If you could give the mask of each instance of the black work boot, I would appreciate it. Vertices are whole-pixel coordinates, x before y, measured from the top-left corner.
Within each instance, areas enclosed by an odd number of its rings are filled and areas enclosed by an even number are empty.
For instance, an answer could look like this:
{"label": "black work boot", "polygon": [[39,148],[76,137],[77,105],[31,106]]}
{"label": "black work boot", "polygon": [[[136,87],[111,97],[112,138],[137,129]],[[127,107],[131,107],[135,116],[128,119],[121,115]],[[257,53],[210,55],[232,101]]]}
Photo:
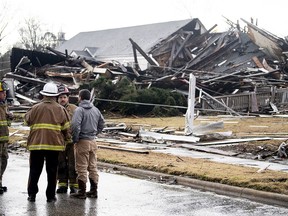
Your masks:
{"label": "black work boot", "polygon": [[79,189],[77,193],[75,193],[71,194],[72,197],[80,199],[86,199],[87,195],[86,197],[86,183],[82,182],[84,181],[78,180],[78,185]]}
{"label": "black work boot", "polygon": [[95,182],[90,178],[89,177],[90,185],[90,191],[86,193],[87,197],[93,198],[97,198],[98,197],[97,188],[97,183]]}
{"label": "black work boot", "polygon": [[70,189],[70,194],[77,193],[77,189],[75,187],[71,186]]}
{"label": "black work boot", "polygon": [[5,186],[1,186],[0,189],[0,194],[4,194],[2,193],[7,192],[7,187]]}
{"label": "black work boot", "polygon": [[55,196],[51,198],[47,198],[47,202],[56,202],[57,200],[57,198]]}
{"label": "black work boot", "polygon": [[28,196],[27,200],[30,202],[35,202],[36,200],[36,195],[32,194]]}
{"label": "black work boot", "polygon": [[56,191],[56,193],[67,193],[67,187],[64,186],[60,186]]}
{"label": "black work boot", "polygon": [[0,187],[2,188],[4,192],[7,192],[7,187],[5,186]]}

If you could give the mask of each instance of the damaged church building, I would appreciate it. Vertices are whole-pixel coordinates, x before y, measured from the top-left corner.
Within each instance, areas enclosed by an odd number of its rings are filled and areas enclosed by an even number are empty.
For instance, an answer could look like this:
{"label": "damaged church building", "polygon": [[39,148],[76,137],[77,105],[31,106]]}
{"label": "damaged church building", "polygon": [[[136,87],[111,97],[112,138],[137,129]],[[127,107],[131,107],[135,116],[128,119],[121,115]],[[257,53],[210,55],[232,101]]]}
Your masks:
{"label": "damaged church building", "polygon": [[189,87],[189,74],[193,74],[196,79],[196,107],[203,111],[229,112],[230,108],[241,115],[252,113],[267,113],[272,114],[285,112],[288,102],[288,89],[287,78],[288,66],[287,62],[288,54],[288,44],[286,40],[260,28],[256,25],[243,19],[235,23],[227,19],[228,31],[216,33],[217,24],[209,28],[205,27],[198,18],[112,29],[87,32],[81,32],[54,49],[47,47],[47,53],[13,48],[11,54],[11,72],[6,74],[5,78],[12,89],[9,96],[10,101],[21,106],[28,106],[37,102],[41,88],[48,82],[64,83],[72,93],[76,94],[81,84],[88,83],[101,77],[105,77],[116,82],[126,76],[141,88],[157,87],[179,92],[187,96]]}

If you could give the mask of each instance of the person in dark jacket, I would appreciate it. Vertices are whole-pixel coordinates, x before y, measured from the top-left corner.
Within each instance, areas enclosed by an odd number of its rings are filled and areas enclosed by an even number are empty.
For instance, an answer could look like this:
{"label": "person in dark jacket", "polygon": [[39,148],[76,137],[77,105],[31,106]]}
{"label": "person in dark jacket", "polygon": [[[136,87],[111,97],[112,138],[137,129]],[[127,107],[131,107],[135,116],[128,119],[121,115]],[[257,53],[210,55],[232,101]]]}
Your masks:
{"label": "person in dark jacket", "polygon": [[24,117],[24,121],[30,128],[30,132],[27,141],[27,147],[30,153],[29,163],[30,167],[28,185],[28,201],[35,202],[36,196],[39,190],[38,187],[38,183],[43,167],[45,160],[46,164],[47,180],[48,182],[46,192],[47,202],[52,202],[56,201],[55,190],[56,192],[57,177],[58,157],[60,151],[64,151],[65,147],[65,142],[68,142],[71,137],[69,133],[70,129],[70,119],[67,110],[62,106],[56,102],[56,98],[58,95],[58,89],[56,84],[52,83],[48,83],[44,85],[43,89],[40,93],[43,97],[42,101],[28,110]]}
{"label": "person in dark jacket", "polygon": [[7,191],[7,187],[2,185],[2,178],[7,166],[8,160],[8,154],[7,147],[9,139],[9,131],[8,126],[10,125],[9,121],[13,119],[13,114],[8,111],[8,107],[6,103],[6,92],[8,88],[7,84],[3,81],[1,81],[0,84],[0,194],[2,194]]}
{"label": "person in dark jacket", "polygon": [[[79,92],[79,105],[76,109],[73,115],[71,124],[72,132],[72,140],[73,138],[75,156],[77,177],[78,185],[79,189],[77,193],[70,195],[73,197],[81,199],[85,199],[87,196],[93,198],[97,198],[98,196],[97,190],[98,186],[98,177],[99,179],[97,168],[97,157],[96,153],[97,149],[97,144],[96,139],[97,134],[101,133],[104,127],[105,122],[103,117],[99,109],[94,106],[90,100],[91,95],[90,90],[84,89]],[[89,177],[90,185],[90,191],[86,193],[86,187],[87,177]]]}

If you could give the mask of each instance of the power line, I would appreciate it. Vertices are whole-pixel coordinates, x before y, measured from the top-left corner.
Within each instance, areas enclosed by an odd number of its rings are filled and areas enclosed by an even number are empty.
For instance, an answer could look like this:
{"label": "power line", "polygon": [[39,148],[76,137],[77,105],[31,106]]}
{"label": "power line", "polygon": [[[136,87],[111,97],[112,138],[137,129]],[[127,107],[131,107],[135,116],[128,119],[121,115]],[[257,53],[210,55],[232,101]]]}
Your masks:
{"label": "power line", "polygon": [[166,105],[162,104],[157,104],[145,103],[137,102],[127,101],[115,100],[105,99],[99,98],[95,98],[95,100],[110,102],[122,103],[131,104],[139,105],[152,106],[156,106],[167,107],[172,108],[187,109],[187,107],[181,106]]}
{"label": "power line", "polygon": [[[114,100],[98,98],[94,98],[95,100],[102,101],[110,102],[121,103],[132,104],[136,105],[153,106],[166,107],[173,108],[186,109],[189,107],[179,106],[168,105],[160,104],[154,104],[148,103],[134,102],[128,101]],[[203,111],[214,112],[219,112],[228,113],[226,112],[230,113],[226,110],[215,110],[211,109],[197,108],[195,106],[195,110]],[[244,114],[246,113],[241,113]]]}

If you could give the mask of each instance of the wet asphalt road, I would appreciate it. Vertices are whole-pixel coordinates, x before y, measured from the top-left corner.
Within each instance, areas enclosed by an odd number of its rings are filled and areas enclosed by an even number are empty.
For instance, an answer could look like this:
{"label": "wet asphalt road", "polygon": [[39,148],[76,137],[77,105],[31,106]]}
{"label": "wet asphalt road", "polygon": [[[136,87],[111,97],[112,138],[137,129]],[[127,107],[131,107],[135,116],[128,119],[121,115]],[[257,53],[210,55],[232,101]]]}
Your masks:
{"label": "wet asphalt road", "polygon": [[37,215],[41,216],[50,215],[68,216],[73,215],[122,216],[170,216],[174,215],[189,216],[243,216],[247,215],[251,216],[278,215],[288,216],[288,209],[275,206],[271,206],[240,199],[217,195],[213,193],[206,192],[202,192],[181,186],[160,184],[152,182],[104,172],[100,172],[99,191],[99,198],[82,200],[70,198],[68,194],[57,195],[58,200],[54,203],[47,203],[45,195],[46,183],[46,174],[43,170],[39,184],[40,191],[37,195],[36,202],[32,203],[28,202],[26,189],[28,174],[28,155],[21,156],[10,154],[9,164],[6,172],[4,176],[4,182],[9,191],[0,196],[0,216],[29,215]]}

